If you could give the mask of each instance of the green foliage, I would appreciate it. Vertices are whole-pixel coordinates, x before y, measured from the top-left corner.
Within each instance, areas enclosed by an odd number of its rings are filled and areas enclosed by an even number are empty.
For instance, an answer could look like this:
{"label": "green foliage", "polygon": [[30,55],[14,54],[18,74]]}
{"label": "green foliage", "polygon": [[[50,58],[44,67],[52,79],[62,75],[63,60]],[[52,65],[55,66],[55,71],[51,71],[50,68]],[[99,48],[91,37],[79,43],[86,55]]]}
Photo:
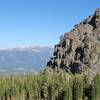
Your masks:
{"label": "green foliage", "polygon": [[95,77],[92,83],[92,100],[100,100],[100,74],[98,73]]}
{"label": "green foliage", "polygon": [[100,98],[100,75],[98,74],[95,76],[93,80],[92,81],[89,75],[85,73],[86,74],[78,74],[72,75],[65,72],[61,70],[56,70],[58,71],[44,71],[44,72],[37,75],[30,74],[24,75],[8,76],[4,76],[0,77],[0,100],[99,100]]}
{"label": "green foliage", "polygon": [[74,77],[73,82],[73,99],[76,100],[84,100],[82,99],[83,97],[83,85],[84,81],[83,83],[83,77],[80,75],[76,74]]}

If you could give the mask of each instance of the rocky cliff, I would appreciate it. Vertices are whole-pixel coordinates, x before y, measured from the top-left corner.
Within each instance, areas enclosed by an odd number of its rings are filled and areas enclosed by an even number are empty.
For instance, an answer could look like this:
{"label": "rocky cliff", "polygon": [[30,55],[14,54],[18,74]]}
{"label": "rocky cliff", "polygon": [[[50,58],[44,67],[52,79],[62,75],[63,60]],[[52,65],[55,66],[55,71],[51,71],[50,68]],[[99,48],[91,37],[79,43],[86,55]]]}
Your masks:
{"label": "rocky cliff", "polygon": [[91,16],[90,16],[78,24],[74,26],[74,27],[70,32],[66,33],[62,36],[61,35],[59,44],[55,45],[54,52],[53,56],[47,64],[48,67],[55,69],[63,69],[69,72],[76,73],[80,73],[85,71],[88,70],[94,73],[100,70],[100,8],[95,11],[95,13]]}

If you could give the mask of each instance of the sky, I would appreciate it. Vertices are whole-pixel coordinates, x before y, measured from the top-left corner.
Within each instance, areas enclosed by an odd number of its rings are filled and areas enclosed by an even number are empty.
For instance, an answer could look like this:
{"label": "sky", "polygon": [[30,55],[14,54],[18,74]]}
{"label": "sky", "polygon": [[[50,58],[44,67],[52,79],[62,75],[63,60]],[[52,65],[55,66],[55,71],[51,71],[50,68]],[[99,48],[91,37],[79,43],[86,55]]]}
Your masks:
{"label": "sky", "polygon": [[94,13],[95,9],[100,7],[100,1],[98,0],[0,0],[0,48],[10,48],[24,46],[31,46],[35,45],[46,46],[50,46],[52,47],[59,42],[59,37],[65,33],[65,32],[69,32],[73,27],[73,26],[81,21],[88,16]]}

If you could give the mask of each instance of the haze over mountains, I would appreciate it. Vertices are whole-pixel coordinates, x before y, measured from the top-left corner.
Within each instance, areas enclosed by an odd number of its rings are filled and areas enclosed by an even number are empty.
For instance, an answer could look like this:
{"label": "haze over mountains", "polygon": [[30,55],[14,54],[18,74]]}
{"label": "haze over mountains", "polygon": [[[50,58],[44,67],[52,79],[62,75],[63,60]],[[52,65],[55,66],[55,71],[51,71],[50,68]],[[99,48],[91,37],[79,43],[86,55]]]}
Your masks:
{"label": "haze over mountains", "polygon": [[44,68],[45,68],[47,62],[50,58],[52,54],[53,50],[53,48],[49,47],[33,46],[31,47],[21,47],[17,48],[5,49],[0,49],[0,73],[3,74],[12,74],[22,72],[20,73],[31,72],[35,72],[35,73],[43,69]]}

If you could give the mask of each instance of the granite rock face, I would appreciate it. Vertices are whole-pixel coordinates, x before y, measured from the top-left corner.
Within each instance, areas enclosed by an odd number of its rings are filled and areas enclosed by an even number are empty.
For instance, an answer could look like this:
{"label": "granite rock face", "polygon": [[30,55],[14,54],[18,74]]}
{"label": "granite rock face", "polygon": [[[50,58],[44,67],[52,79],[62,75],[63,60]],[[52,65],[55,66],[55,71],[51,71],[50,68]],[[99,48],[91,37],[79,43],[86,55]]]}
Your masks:
{"label": "granite rock face", "polygon": [[48,67],[55,69],[63,69],[69,72],[76,73],[80,73],[85,71],[88,70],[94,73],[100,70],[100,9],[98,8],[92,16],[90,16],[78,24],[74,26],[74,27],[70,32],[66,33],[62,36],[61,35],[59,44],[55,45],[54,52],[53,56],[47,64]]}

